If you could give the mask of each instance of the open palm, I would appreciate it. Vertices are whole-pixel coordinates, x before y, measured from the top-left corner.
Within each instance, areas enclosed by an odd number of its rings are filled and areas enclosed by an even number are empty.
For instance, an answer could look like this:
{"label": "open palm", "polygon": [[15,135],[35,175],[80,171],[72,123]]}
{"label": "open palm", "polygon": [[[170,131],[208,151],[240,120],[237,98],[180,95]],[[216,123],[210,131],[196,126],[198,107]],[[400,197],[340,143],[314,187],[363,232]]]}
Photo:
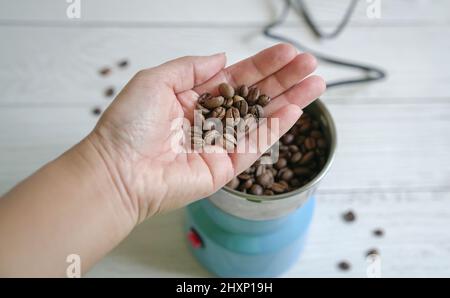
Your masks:
{"label": "open palm", "polygon": [[104,114],[92,134],[107,154],[108,166],[131,209],[137,214],[140,221],[153,214],[179,207],[211,194],[252,164],[266,148],[257,153],[228,153],[220,148],[208,153],[181,153],[173,150],[171,130],[174,119],[184,118],[191,119],[198,95],[207,92],[215,92],[220,83],[227,82],[233,86],[244,84],[249,86],[256,85],[273,99],[265,108],[265,117],[280,118],[276,134],[281,135],[287,131],[301,115],[301,109],[321,94],[325,88],[323,80],[316,76],[309,76],[316,66],[315,60],[311,55],[298,53],[291,45],[279,44],[226,68],[226,58],[224,54],[184,57],[170,61],[157,67],[141,71],[124,88]]}

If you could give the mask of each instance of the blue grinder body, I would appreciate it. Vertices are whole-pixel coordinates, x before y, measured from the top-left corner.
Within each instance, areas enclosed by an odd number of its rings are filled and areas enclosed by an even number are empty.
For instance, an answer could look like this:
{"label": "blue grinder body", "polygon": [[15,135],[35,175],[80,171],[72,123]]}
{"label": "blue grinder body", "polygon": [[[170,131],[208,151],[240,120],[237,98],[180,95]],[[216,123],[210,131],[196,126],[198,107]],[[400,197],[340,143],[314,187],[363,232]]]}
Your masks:
{"label": "blue grinder body", "polygon": [[269,220],[248,220],[231,215],[221,210],[207,199],[200,200],[187,206],[187,214],[186,231],[192,252],[199,262],[211,272],[220,277],[276,277],[288,270],[297,260],[303,248],[307,232],[313,216],[315,201],[312,197],[299,208],[293,212],[283,217]]}

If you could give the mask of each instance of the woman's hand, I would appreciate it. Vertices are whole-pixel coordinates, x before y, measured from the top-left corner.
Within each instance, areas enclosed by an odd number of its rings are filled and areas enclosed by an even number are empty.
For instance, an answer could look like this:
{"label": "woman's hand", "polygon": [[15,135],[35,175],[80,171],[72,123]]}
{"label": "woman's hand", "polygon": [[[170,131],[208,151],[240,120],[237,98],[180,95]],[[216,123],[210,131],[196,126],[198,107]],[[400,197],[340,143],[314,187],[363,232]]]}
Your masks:
{"label": "woman's hand", "polygon": [[224,69],[226,58],[224,54],[201,57],[192,56],[179,58],[153,68],[141,71],[131,80],[105,112],[92,134],[87,138],[102,158],[114,183],[115,189],[135,222],[140,222],[150,215],[182,206],[213,193],[242,171],[252,164],[266,148],[260,148],[259,154],[251,153],[234,153],[230,154],[219,148],[215,148],[214,153],[195,153],[177,152],[172,145],[174,135],[172,131],[175,119],[183,118],[192,119],[194,107],[199,94],[216,91],[219,83],[226,82],[235,87],[242,84],[256,85],[266,94],[273,98],[270,104],[264,108],[266,117],[279,118],[279,130],[271,132],[279,136],[286,132],[301,115],[301,109],[323,93],[325,85],[321,77],[311,76],[305,79],[316,67],[316,60],[310,54],[298,54],[295,48],[286,44],[280,44],[262,51],[256,55]]}

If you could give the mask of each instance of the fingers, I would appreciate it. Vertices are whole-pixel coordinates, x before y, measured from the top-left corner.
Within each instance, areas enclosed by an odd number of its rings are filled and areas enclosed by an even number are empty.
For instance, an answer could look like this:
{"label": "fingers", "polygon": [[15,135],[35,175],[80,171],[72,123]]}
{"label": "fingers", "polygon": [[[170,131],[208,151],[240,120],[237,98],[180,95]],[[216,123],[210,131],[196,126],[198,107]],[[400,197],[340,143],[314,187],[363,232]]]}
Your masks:
{"label": "fingers", "polygon": [[155,72],[160,73],[160,78],[173,89],[176,94],[193,88],[207,81],[225,67],[226,61],[226,57],[224,53],[220,53],[209,56],[187,56],[172,60],[152,69]]}
{"label": "fingers", "polygon": [[[263,120],[268,120],[259,124],[258,129],[252,130],[245,139],[239,142],[247,142],[245,152],[241,153],[231,153],[230,156],[233,166],[236,175],[240,173],[249,167],[266,151],[284,134],[292,127],[302,114],[301,109],[296,105],[292,104],[288,104],[273,113],[273,114],[270,118],[266,118]],[[269,135],[264,141],[264,135]],[[238,144],[238,150],[240,145],[244,147],[242,144]],[[270,120],[272,118],[274,122]]]}
{"label": "fingers", "polygon": [[195,88],[195,91],[199,94],[206,92],[211,92],[211,90],[215,90],[220,83],[227,82],[233,86],[236,87],[241,84],[252,85],[260,81],[266,77],[279,70],[289,63],[297,54],[297,50],[292,45],[286,44],[279,44],[266,49],[253,56],[232,65],[216,74],[215,76],[205,83]]}
{"label": "fingers", "polygon": [[312,102],[312,101],[320,96],[326,89],[326,85],[324,81],[321,77],[317,76],[310,76],[277,97],[275,98],[264,108],[266,117],[269,117],[285,106],[291,104],[297,105],[298,107],[302,109]]}
{"label": "fingers", "polygon": [[303,80],[306,76],[310,75],[316,68],[317,64],[316,59],[311,55],[307,53],[303,53],[296,56],[294,59],[281,69],[268,77],[264,79],[256,84],[263,93],[273,98],[274,98],[298,83]]}

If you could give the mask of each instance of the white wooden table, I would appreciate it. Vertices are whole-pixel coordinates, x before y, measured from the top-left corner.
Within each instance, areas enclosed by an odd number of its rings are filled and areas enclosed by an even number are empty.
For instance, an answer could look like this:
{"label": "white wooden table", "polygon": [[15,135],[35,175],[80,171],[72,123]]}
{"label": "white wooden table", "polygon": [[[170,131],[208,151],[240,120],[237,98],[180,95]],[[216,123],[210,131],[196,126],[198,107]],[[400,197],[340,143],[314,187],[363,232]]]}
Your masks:
{"label": "white wooden table", "polygon": [[[381,19],[369,19],[366,14],[367,2],[361,1],[349,28],[336,40],[317,43],[293,14],[280,31],[326,52],[383,66],[389,73],[388,79],[382,83],[331,90],[323,97],[335,118],[338,127],[339,145],[335,165],[317,193],[318,207],[306,249],[300,260],[286,275],[291,277],[366,276],[365,251],[376,247],[381,253],[382,277],[427,276],[450,276],[450,0],[381,0]],[[230,64],[273,43],[260,35],[261,27],[281,9],[281,1],[271,0],[185,1],[181,0],[157,1],[81,0],[81,20],[71,20],[66,17],[66,0],[0,0],[0,193],[4,193],[16,183],[59,154],[86,135],[97,121],[90,111],[95,106],[107,107],[109,101],[103,97],[103,90],[110,85],[120,88],[135,71],[181,55],[227,51]],[[154,218],[141,225],[118,247],[100,262],[87,276],[199,277],[210,276],[188,253],[182,230],[183,214],[181,210]],[[341,16],[348,1],[310,1],[310,8],[324,29],[330,29]],[[101,66],[113,64],[123,58],[129,58],[131,65],[103,79],[97,72]],[[329,79],[352,75],[349,71],[321,64],[317,72]],[[345,224],[340,215],[348,209],[354,210],[358,218],[354,224]],[[340,272],[335,265],[341,260],[351,261],[352,269],[346,273]],[[373,237],[372,230],[381,227],[386,233],[383,238]]]}

